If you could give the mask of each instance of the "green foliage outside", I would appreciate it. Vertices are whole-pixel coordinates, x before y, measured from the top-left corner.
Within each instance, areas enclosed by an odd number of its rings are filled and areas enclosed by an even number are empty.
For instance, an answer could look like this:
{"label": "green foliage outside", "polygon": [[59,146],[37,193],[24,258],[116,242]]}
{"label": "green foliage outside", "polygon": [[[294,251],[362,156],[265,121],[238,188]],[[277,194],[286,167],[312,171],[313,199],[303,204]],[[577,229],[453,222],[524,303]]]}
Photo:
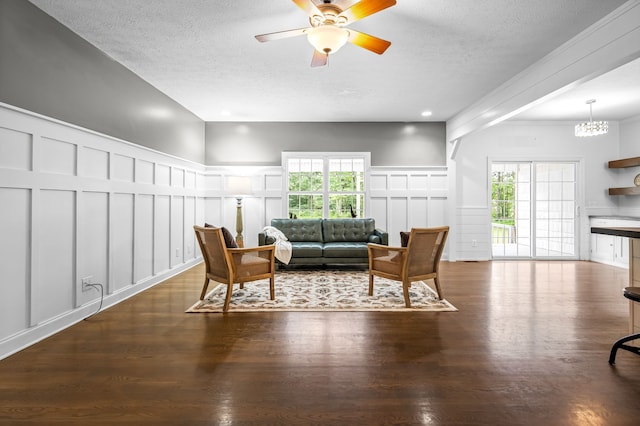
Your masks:
{"label": "green foliage outside", "polygon": [[516,173],[513,171],[500,172],[502,171],[494,171],[492,174],[492,222],[507,225],[515,225],[515,183]]}
{"label": "green foliage outside", "polygon": [[[352,207],[357,217],[363,217],[364,211],[364,194],[356,192],[364,192],[364,172],[353,172],[331,171],[329,175],[329,218],[347,218],[352,217],[351,212]],[[300,219],[305,218],[323,218],[323,172],[290,172],[288,182],[289,194],[288,205],[289,213]]]}

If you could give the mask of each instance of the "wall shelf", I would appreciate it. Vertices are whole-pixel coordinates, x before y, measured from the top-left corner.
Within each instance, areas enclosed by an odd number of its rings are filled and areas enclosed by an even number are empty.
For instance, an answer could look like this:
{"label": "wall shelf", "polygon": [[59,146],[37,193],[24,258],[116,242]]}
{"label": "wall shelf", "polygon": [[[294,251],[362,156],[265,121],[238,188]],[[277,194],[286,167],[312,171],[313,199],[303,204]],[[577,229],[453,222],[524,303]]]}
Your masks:
{"label": "wall shelf", "polygon": [[609,195],[640,195],[640,187],[623,187],[621,188],[609,188]]}
{"label": "wall shelf", "polygon": [[[640,166],[640,157],[634,157],[618,160],[608,161],[608,168],[612,169],[621,168],[626,168],[631,167]],[[640,186],[633,187],[611,188],[610,187],[608,191],[609,195],[640,195]]]}
{"label": "wall shelf", "polygon": [[608,168],[625,168],[629,167],[640,166],[640,157],[632,157],[632,158],[610,161],[608,163]]}

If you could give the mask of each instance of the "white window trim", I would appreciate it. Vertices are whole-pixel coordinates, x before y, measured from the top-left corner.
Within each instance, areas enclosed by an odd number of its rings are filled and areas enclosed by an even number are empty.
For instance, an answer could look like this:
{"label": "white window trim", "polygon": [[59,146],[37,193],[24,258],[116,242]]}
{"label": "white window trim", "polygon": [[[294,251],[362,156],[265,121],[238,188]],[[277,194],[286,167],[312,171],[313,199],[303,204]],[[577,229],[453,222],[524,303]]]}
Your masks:
{"label": "white window trim", "polygon": [[[371,163],[371,152],[315,152],[283,151],[281,155],[281,162],[283,171],[282,188],[282,203],[283,213],[288,212],[288,201],[289,197],[288,182],[288,169],[289,159],[301,158],[310,159],[323,159],[323,172],[324,176],[329,176],[329,160],[338,158],[341,159],[364,159],[364,167],[365,185],[364,192],[365,208],[363,217],[367,217],[370,206],[369,186]],[[329,200],[328,180],[325,179],[323,186],[323,200]],[[328,203],[323,201],[323,217],[329,217]]]}

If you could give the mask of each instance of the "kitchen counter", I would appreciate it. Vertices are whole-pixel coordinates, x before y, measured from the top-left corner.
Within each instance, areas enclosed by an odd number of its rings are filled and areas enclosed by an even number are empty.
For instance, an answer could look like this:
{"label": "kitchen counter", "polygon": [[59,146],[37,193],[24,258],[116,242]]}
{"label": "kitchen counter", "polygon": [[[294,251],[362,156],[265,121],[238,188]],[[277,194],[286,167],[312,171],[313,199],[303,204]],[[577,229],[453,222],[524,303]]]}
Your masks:
{"label": "kitchen counter", "polygon": [[[592,227],[591,230],[592,233],[625,237],[629,238],[629,287],[640,287],[640,227]],[[640,333],[640,303],[634,302],[630,300],[629,303],[630,308],[629,329],[631,334]]]}
{"label": "kitchen counter", "polygon": [[591,227],[591,233],[610,235],[632,238],[636,238],[640,239],[640,227]]}

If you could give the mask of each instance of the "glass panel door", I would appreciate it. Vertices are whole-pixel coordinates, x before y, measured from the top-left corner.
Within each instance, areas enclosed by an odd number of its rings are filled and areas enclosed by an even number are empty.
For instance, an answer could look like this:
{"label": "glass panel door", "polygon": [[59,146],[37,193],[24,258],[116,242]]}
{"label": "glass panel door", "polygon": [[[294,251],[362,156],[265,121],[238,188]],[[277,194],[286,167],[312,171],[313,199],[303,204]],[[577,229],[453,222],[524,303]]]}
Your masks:
{"label": "glass panel door", "polygon": [[494,258],[575,258],[577,253],[576,224],[575,216],[577,163],[507,162],[496,162],[491,165],[492,211],[492,254]]}
{"label": "glass panel door", "polygon": [[531,163],[493,163],[492,168],[492,247],[493,257],[531,257]]}
{"label": "glass panel door", "polygon": [[536,196],[535,237],[536,257],[554,258],[561,257],[576,257],[576,222],[575,218],[576,204],[576,163],[538,163],[536,167]]}

